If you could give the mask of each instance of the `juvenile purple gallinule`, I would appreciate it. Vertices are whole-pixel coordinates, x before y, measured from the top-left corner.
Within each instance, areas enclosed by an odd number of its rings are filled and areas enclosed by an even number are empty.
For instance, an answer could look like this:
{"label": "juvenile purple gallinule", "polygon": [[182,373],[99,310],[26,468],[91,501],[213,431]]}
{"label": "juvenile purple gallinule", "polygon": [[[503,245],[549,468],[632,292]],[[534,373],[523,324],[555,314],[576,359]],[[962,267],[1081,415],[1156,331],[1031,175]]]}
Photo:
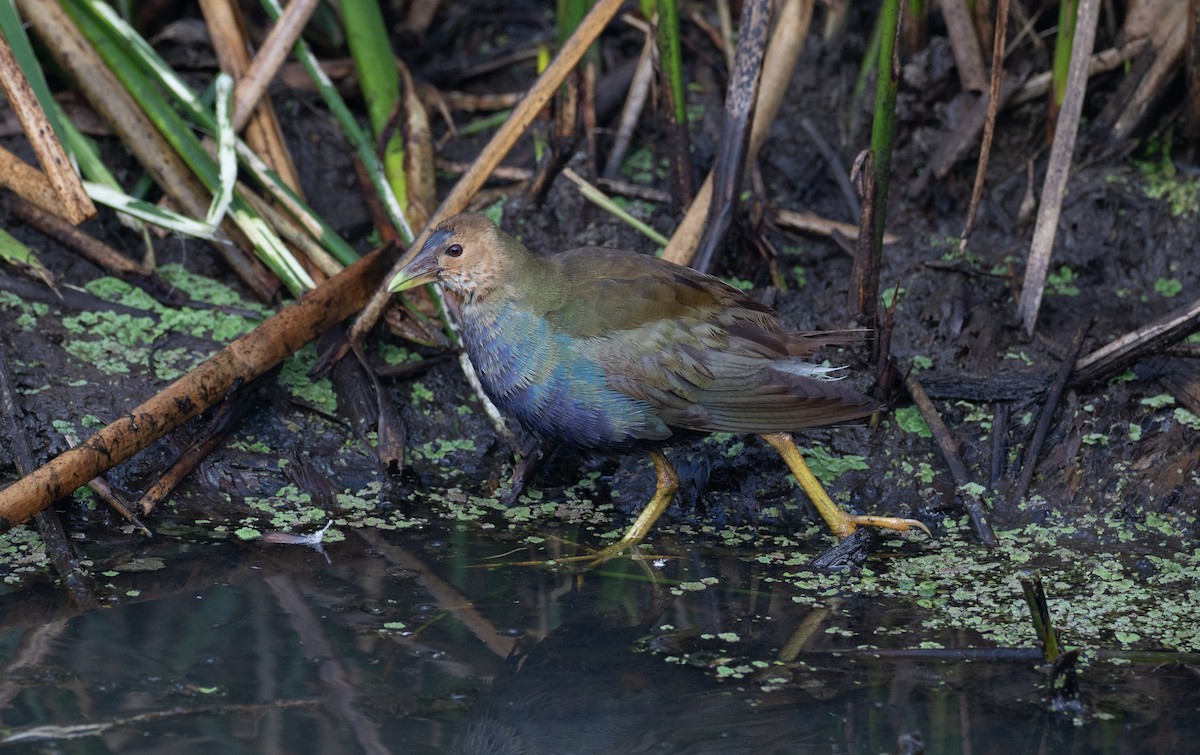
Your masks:
{"label": "juvenile purple gallinule", "polygon": [[605,453],[646,446],[657,470],[657,491],[621,540],[598,556],[601,561],[641,541],[672,500],[680,480],[659,447],[681,434],[721,432],[760,434],[784,460],[835,535],[846,538],[861,524],[902,530],[925,525],[907,518],[848,515],[829,498],[802,458],[789,432],[864,417],[880,408],[872,400],[837,381],[836,370],[805,361],[812,351],[833,339],[830,334],[784,330],[773,311],[712,276],[636,252],[590,247],[541,259],[481,215],[458,215],[440,223],[420,250],[388,285],[393,293],[439,280],[459,302],[464,345],[491,400],[538,437],[559,445]]}

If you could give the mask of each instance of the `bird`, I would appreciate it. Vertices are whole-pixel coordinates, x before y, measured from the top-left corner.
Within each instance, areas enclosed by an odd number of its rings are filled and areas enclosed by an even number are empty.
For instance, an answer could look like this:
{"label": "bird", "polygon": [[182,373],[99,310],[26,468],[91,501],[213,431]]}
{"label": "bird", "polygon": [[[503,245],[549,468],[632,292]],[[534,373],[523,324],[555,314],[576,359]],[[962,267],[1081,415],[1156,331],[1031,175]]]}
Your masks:
{"label": "bird", "polygon": [[486,394],[500,410],[515,417],[528,432],[553,446],[610,454],[646,449],[656,470],[656,491],[619,541],[599,553],[597,563],[629,550],[644,539],[675,496],[680,479],[662,450],[673,441],[708,433],[757,434],[778,452],[835,536],[846,538],[860,526],[929,530],[919,521],[897,517],[853,515],[839,508],[816,480],[792,439],[792,431],[864,418],[882,407],[839,379],[846,369],[818,365],[808,359],[817,348],[846,340],[836,331],[806,332],[786,330],[773,310],[713,276],[639,252],[587,246],[542,258],[481,214],[459,214],[440,222],[387,285],[391,293],[438,281],[453,297],[459,312],[462,343]]}

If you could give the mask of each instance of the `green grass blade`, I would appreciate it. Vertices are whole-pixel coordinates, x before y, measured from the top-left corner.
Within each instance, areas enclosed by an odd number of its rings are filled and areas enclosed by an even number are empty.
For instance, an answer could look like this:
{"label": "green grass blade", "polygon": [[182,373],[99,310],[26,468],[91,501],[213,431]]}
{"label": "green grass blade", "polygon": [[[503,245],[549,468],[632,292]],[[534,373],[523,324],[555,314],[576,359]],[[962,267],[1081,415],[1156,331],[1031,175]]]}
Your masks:
{"label": "green grass blade", "polygon": [[1056,111],[1061,105],[1064,98],[1078,11],[1078,0],[1062,0],[1060,4],[1059,23],[1056,38],[1052,84],[1053,105]]}
{"label": "green grass blade", "polygon": [[900,0],[885,0],[881,12],[882,16],[879,54],[877,62],[877,78],[876,97],[871,139],[876,178],[875,187],[875,249],[881,248],[886,224],[890,169],[893,147],[895,106],[898,87],[898,72],[893,70],[893,65],[900,13]]}
{"label": "green grass blade", "polygon": [[[349,48],[356,67],[372,130],[377,140],[387,129],[397,110],[400,94],[400,80],[383,15],[376,0],[342,0],[341,5],[343,21]],[[409,202],[405,164],[405,146],[397,128],[383,147],[384,172],[402,210],[407,211]]]}
{"label": "green grass blade", "polygon": [[669,239],[647,224],[631,214],[622,207],[613,199],[569,168],[565,168],[562,175],[575,183],[584,197],[653,241],[661,247],[665,247],[669,243]]}
{"label": "green grass blade", "polygon": [[[22,242],[14,237],[2,228],[0,228],[0,258],[17,268],[28,271],[52,288],[54,288],[53,278],[49,272],[41,263],[31,250]],[[8,0],[0,0],[1,5]]]}
{"label": "green grass blade", "polygon": [[214,226],[166,209],[158,205],[129,195],[107,185],[85,181],[84,187],[92,201],[146,222],[166,228],[174,232],[201,239],[212,239],[216,230]]}
{"label": "green grass blade", "polygon": [[668,83],[671,108],[675,124],[681,124],[685,129],[687,124],[686,95],[683,73],[679,10],[677,0],[657,0],[658,15],[658,41],[661,64]]}
{"label": "green grass blade", "polygon": [[[313,80],[319,92],[363,163],[384,207],[385,211],[406,245],[412,244],[414,235],[396,195],[387,181],[384,166],[376,154],[372,140],[363,132],[354,116],[322,69],[305,41],[301,38],[295,46],[296,56]],[[283,13],[277,0],[260,0],[271,19],[278,19]]]}
{"label": "green grass blade", "polygon": [[41,66],[26,35],[23,23],[10,0],[0,0],[0,33],[8,43],[19,65],[53,129],[61,141],[65,141],[58,110],[47,83]]}

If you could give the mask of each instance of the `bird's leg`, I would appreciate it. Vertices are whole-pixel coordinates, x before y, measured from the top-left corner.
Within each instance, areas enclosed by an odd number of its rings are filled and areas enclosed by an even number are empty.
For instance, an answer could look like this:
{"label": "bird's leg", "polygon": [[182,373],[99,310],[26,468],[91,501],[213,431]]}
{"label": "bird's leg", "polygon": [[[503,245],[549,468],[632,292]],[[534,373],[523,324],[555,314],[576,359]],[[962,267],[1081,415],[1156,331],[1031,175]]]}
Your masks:
{"label": "bird's leg", "polygon": [[874,526],[903,531],[916,527],[931,535],[926,525],[916,520],[892,517],[851,515],[840,508],[827,494],[802,457],[790,434],[784,433],[765,433],[760,436],[780,454],[802,488],[833,532],[839,538],[844,538],[852,534],[858,526]]}
{"label": "bird's leg", "polygon": [[508,565],[525,566],[537,566],[549,564],[564,566],[583,562],[583,570],[594,568],[607,561],[623,554],[645,538],[655,523],[668,508],[679,487],[679,478],[674,468],[661,452],[655,450],[650,452],[657,476],[655,493],[620,540],[592,554],[565,557],[546,562],[541,561],[521,562]]}
{"label": "bird's leg", "polygon": [[661,451],[651,450],[650,455],[655,467],[657,477],[655,493],[626,533],[616,545],[626,548],[640,543],[648,534],[654,524],[668,508],[678,489],[680,480],[674,468]]}
{"label": "bird's leg", "polygon": [[590,561],[590,566],[596,566],[623,553],[643,540],[656,522],[669,506],[679,488],[679,478],[675,470],[662,452],[653,449],[650,454],[655,467],[657,477],[655,493],[620,540],[592,556],[585,558]]}

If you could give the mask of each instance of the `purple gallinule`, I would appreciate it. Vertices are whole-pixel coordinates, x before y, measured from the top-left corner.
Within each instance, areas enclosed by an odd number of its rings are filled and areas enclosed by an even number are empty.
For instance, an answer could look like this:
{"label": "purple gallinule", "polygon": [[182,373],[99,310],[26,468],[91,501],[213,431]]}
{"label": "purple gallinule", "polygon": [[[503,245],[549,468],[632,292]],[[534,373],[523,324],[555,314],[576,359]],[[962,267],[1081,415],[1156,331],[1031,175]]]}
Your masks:
{"label": "purple gallinule", "polygon": [[846,538],[861,524],[901,530],[926,527],[913,519],[849,515],[829,498],[802,458],[789,432],[868,416],[879,408],[876,403],[837,380],[839,370],[805,361],[815,348],[840,340],[836,334],[795,332],[782,327],[773,311],[716,278],[645,254],[602,248],[580,248],[542,259],[481,215],[455,215],[438,225],[420,250],[388,285],[393,293],[438,280],[458,300],[464,346],[490,399],[536,436],[559,445],[605,453],[647,447],[657,472],[656,492],[619,543],[600,553],[600,561],[641,541],[672,500],[680,480],[659,448],[679,435],[719,432],[760,434],[784,460],[835,535]]}

